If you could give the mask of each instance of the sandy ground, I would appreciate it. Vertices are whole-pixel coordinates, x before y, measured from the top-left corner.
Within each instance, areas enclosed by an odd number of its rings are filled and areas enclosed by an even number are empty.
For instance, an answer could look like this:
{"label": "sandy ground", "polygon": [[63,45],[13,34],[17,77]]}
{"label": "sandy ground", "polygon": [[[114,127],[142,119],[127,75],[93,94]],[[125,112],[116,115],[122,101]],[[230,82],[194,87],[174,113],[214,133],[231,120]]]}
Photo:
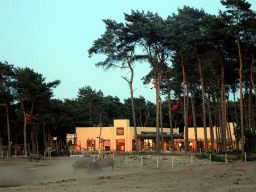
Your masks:
{"label": "sandy ground", "polygon": [[215,163],[213,161],[210,165],[208,160],[199,160],[194,157],[191,162],[191,156],[172,156],[162,156],[157,159],[155,156],[143,156],[141,168],[141,156],[127,156],[127,163],[126,156],[119,156],[115,158],[115,169],[105,168],[101,171],[89,172],[83,169],[78,170],[74,170],[72,166],[73,162],[82,157],[66,157],[46,159],[39,162],[34,161],[30,162],[26,159],[19,158],[5,159],[0,159],[0,191],[17,191],[21,192],[30,191],[50,191],[54,192],[61,191],[140,191],[246,191],[256,191],[256,162]]}

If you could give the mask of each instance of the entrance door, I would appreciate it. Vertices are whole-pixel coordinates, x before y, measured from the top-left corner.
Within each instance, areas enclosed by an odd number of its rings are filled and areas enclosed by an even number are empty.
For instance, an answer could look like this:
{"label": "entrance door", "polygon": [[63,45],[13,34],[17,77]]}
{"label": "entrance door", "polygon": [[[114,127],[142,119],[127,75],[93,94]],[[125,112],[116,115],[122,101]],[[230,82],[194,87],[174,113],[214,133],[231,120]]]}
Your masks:
{"label": "entrance door", "polygon": [[95,140],[87,140],[87,149],[90,151],[95,151]]}
{"label": "entrance door", "polygon": [[116,142],[116,150],[119,151],[125,151],[125,139],[117,139]]}
{"label": "entrance door", "polygon": [[110,151],[110,145],[111,147],[110,143],[110,140],[104,140],[104,150],[106,151]]}

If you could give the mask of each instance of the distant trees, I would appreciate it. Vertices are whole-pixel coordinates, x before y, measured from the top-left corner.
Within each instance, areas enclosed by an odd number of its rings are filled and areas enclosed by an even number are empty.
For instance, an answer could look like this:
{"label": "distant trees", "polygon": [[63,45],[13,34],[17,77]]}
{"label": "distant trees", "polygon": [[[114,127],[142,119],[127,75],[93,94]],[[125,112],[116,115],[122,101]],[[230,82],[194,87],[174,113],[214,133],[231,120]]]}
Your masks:
{"label": "distant trees", "polygon": [[[14,99],[14,88],[12,84],[12,79],[13,81],[14,77],[13,65],[9,65],[8,62],[3,62],[5,63],[0,62],[0,108],[2,105],[5,109],[6,113],[6,123],[8,139],[8,155],[9,157],[11,153],[10,126],[10,119],[9,110],[10,110],[9,106],[13,103]],[[2,140],[0,140],[1,143],[0,144],[2,147]],[[1,131],[0,133],[0,139],[1,137]]]}
{"label": "distant trees", "polygon": [[[27,122],[37,118],[36,116],[37,116],[40,111],[41,107],[50,99],[53,93],[52,94],[51,88],[53,88],[57,86],[60,82],[59,80],[53,82],[47,83],[45,83],[45,78],[43,78],[41,74],[39,74],[28,68],[18,68],[16,69],[15,70],[15,79],[14,84],[17,91],[17,98],[20,105],[23,116],[24,122],[24,144],[25,156],[27,156],[27,141],[26,134],[27,126]],[[35,154],[34,139],[34,133],[35,131],[32,127],[31,133],[32,135],[31,139],[32,141],[33,151]]]}

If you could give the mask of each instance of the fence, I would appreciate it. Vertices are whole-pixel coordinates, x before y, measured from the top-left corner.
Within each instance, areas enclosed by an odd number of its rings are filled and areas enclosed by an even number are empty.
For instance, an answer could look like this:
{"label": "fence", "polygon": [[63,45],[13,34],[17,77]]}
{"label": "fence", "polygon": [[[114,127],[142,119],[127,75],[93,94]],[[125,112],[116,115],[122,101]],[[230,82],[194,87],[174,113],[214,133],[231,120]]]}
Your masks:
{"label": "fence", "polygon": [[129,155],[118,157],[113,155],[112,158],[116,159],[115,160],[116,168],[121,168],[134,169],[138,168],[151,169],[164,169],[162,170],[168,169],[172,169],[172,168],[188,166],[202,164],[207,164],[210,162],[206,159],[199,159],[192,155],[191,156],[171,155],[158,156],[152,155],[140,155],[142,156],[136,155]]}
{"label": "fence", "polygon": [[[20,145],[12,145],[11,148],[11,154],[9,155],[15,156],[20,155],[24,155],[24,145],[22,144],[18,144]],[[2,147],[2,151],[0,151],[0,157],[2,157],[2,158],[6,156],[7,158],[8,154],[8,145],[3,145]],[[29,154],[30,152],[30,144],[27,144],[27,150]]]}
{"label": "fence", "polygon": [[[162,155],[158,156],[154,155],[125,155],[121,156],[114,153],[109,157],[115,159],[115,167],[117,168],[136,169],[140,168],[145,169],[163,169],[161,170],[171,169],[179,167],[184,167],[196,165],[208,164],[217,163],[222,163],[220,162],[212,161],[212,157],[211,154],[207,154],[207,159],[200,159],[198,158],[194,155]],[[227,163],[229,162],[226,153],[224,157],[224,162]],[[246,152],[245,154],[245,163],[246,161]],[[94,155],[92,155],[93,158],[97,157]]]}

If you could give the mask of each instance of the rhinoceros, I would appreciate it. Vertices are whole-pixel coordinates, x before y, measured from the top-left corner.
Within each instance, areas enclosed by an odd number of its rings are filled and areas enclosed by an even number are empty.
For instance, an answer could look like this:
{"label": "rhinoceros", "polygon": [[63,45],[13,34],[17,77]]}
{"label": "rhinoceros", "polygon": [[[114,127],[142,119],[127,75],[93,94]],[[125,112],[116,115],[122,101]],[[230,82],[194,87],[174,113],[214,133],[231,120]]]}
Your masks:
{"label": "rhinoceros", "polygon": [[114,159],[110,158],[104,158],[106,159],[101,159],[95,162],[98,164],[98,168],[101,169],[104,167],[112,167],[112,169],[114,169],[114,165],[115,163]]}
{"label": "rhinoceros", "polygon": [[40,154],[30,154],[28,158],[29,158],[29,161],[33,161],[31,160],[33,159],[37,161],[40,161],[38,160],[43,159],[43,156]]}
{"label": "rhinoceros", "polygon": [[73,168],[75,169],[79,169],[83,168],[89,171],[97,170],[98,169],[98,165],[97,162],[93,162],[93,159],[88,157],[81,157],[81,158],[73,163]]}

